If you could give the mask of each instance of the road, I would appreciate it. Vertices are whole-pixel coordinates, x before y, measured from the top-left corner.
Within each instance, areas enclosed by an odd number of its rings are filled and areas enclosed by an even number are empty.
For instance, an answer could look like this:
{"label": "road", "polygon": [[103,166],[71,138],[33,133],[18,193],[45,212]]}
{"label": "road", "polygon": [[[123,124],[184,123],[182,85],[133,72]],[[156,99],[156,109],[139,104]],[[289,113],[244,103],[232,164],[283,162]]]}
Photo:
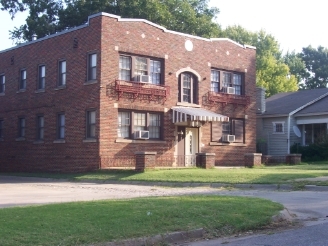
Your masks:
{"label": "road", "polygon": [[190,246],[213,245],[267,245],[328,245],[328,191],[318,191],[314,189],[311,191],[282,191],[263,189],[245,189],[229,190],[218,188],[202,187],[192,188],[188,187],[174,188],[168,188],[156,186],[116,184],[78,183],[49,179],[20,177],[0,176],[0,208],[16,206],[36,205],[65,202],[78,201],[85,201],[107,199],[119,199],[150,196],[174,196],[179,195],[202,194],[224,195],[235,196],[260,197],[284,204],[287,213],[297,220],[302,221],[306,227],[298,229],[276,233],[272,235],[256,235],[246,238],[228,238],[211,241],[202,241],[184,244]]}

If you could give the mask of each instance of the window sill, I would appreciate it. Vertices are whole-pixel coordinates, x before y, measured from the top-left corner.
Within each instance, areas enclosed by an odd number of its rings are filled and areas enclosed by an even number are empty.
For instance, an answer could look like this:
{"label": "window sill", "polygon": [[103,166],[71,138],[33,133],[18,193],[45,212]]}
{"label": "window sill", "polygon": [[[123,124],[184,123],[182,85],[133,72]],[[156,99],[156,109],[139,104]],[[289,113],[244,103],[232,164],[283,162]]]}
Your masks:
{"label": "window sill", "polygon": [[210,144],[208,145],[213,146],[235,146],[244,147],[247,145],[243,143],[228,143],[214,142],[210,142]]}
{"label": "window sill", "polygon": [[54,89],[55,90],[59,90],[66,89],[66,85],[62,85],[64,86],[59,86]]}
{"label": "window sill", "polygon": [[24,137],[19,137],[14,140],[16,141],[25,141],[27,139]]}
{"label": "window sill", "polygon": [[84,85],[89,85],[98,83],[98,80],[91,80],[84,82]]}
{"label": "window sill", "polygon": [[166,141],[160,140],[143,140],[127,139],[123,139],[119,138],[114,141],[117,143],[138,143],[143,144],[141,143],[146,144],[166,144]]}
{"label": "window sill", "polygon": [[84,138],[83,143],[96,143],[97,141],[97,139],[85,139]]}
{"label": "window sill", "polygon": [[26,89],[21,89],[16,92],[17,93],[21,93],[26,92]]}
{"label": "window sill", "polygon": [[177,102],[177,106],[181,106],[192,107],[200,108],[202,106],[198,104],[197,104],[182,102]]}
{"label": "window sill", "polygon": [[44,144],[44,140],[37,140],[32,143],[34,144]]}
{"label": "window sill", "polygon": [[63,139],[56,139],[58,140],[54,140],[53,143],[60,144],[61,143],[65,143],[67,142]]}
{"label": "window sill", "polygon": [[35,93],[44,93],[45,91],[45,89],[38,89],[40,90],[36,90]]}

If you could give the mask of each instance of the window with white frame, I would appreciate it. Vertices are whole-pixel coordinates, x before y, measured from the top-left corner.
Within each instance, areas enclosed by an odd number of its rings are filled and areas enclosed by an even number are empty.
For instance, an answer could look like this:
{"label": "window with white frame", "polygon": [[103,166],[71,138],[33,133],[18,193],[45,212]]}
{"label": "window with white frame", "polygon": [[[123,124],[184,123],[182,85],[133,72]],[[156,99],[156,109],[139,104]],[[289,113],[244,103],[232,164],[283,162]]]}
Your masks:
{"label": "window with white frame", "polygon": [[87,125],[86,130],[87,130],[86,134],[86,138],[95,138],[96,136],[96,110],[91,110],[87,111]]}
{"label": "window with white frame", "polygon": [[273,133],[276,134],[283,134],[284,132],[284,122],[274,122],[272,123],[273,125]]}
{"label": "window with white frame", "polygon": [[37,139],[39,140],[43,140],[44,138],[44,117],[43,115],[39,115],[38,117],[37,115]]}
{"label": "window with white frame", "polygon": [[96,80],[97,78],[97,54],[95,53],[91,54],[89,54],[88,57],[88,78],[89,82],[91,80]]}
{"label": "window with white frame", "polygon": [[59,113],[57,116],[57,139],[65,139],[65,114],[63,113]]}
{"label": "window with white frame", "polygon": [[38,82],[37,89],[40,90],[44,90],[45,88],[45,82],[46,70],[45,65],[40,65],[38,71]]}
{"label": "window with white frame", "polygon": [[220,70],[216,69],[211,69],[211,91],[215,92],[219,92],[228,93],[228,87],[233,87],[236,95],[243,95],[244,93],[244,83],[242,74],[240,73],[225,71]]}
{"label": "window with white frame", "polygon": [[[149,82],[153,84],[163,84],[162,73],[162,61],[160,60],[153,59],[146,57],[134,56],[124,55],[120,55],[119,62],[119,79],[127,81],[132,81]],[[147,79],[141,80],[142,76],[148,77]]]}
{"label": "window with white frame", "polygon": [[131,139],[135,138],[135,133],[138,131],[149,131],[149,139],[161,139],[162,133],[162,114],[160,113],[147,112],[135,111],[119,110],[118,115],[118,127],[117,131],[118,133],[118,137],[121,138]]}
{"label": "window with white frame", "polygon": [[58,86],[65,86],[66,84],[66,62],[64,59],[63,61],[59,61],[58,67],[59,65],[58,73],[59,71],[58,77],[59,75],[58,80]]}
{"label": "window with white frame", "polygon": [[0,76],[0,93],[5,93],[5,76],[6,75],[2,74]]}
{"label": "window with white frame", "polygon": [[25,90],[26,88],[26,81],[27,73],[26,69],[22,69],[20,72],[20,77],[19,86],[19,90]]}

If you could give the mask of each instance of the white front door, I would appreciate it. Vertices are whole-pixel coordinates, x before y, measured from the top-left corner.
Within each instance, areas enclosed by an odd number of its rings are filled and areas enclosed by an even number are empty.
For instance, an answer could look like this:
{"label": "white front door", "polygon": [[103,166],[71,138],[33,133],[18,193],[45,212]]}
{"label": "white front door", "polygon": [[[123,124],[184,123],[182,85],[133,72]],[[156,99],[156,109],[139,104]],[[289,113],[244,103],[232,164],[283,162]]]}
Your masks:
{"label": "white front door", "polygon": [[198,151],[198,128],[186,128],[185,145],[185,165],[188,166],[195,166],[196,164],[196,156],[195,156]]}

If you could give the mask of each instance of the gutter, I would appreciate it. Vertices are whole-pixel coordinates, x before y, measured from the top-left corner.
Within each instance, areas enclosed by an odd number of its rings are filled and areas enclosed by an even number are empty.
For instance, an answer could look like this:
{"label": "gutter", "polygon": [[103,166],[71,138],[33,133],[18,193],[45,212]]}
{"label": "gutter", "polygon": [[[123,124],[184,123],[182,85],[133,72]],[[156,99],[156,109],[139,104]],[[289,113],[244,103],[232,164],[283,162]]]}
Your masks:
{"label": "gutter", "polygon": [[287,154],[290,154],[290,121],[292,116],[296,113],[308,106],[318,101],[327,96],[328,96],[328,92],[315,99],[296,109],[288,114],[287,127]]}

